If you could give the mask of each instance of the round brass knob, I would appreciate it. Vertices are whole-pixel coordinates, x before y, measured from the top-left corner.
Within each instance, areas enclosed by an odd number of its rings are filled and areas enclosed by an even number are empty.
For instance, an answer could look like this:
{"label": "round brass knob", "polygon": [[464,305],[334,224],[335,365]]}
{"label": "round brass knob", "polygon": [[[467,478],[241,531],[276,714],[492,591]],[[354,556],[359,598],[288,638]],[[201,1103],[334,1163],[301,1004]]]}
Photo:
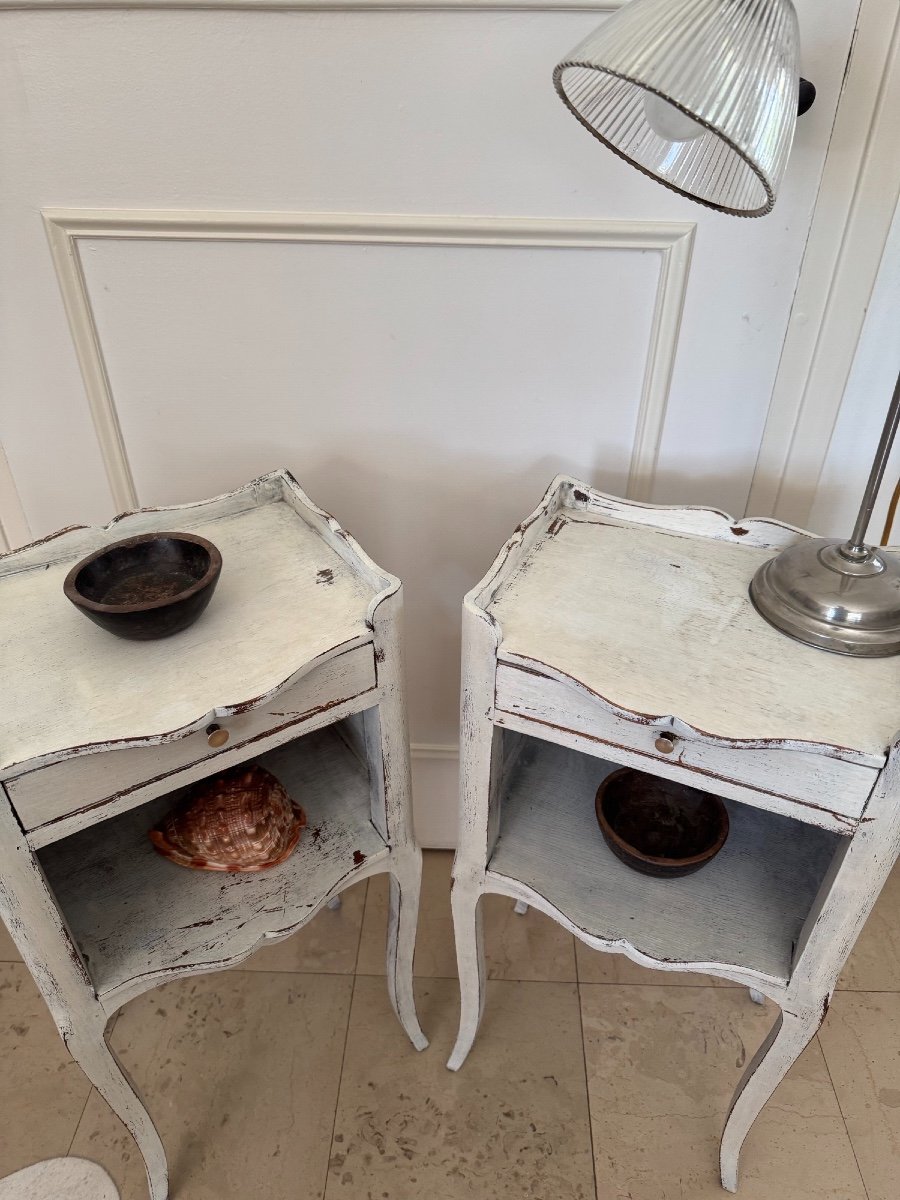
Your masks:
{"label": "round brass knob", "polygon": [[676,742],[676,737],[668,733],[662,733],[657,738],[655,742],[655,747],[660,753],[670,754],[674,750]]}
{"label": "round brass knob", "polygon": [[212,748],[219,748],[225,745],[229,739],[229,731],[214,723],[208,726],[206,730],[208,745]]}

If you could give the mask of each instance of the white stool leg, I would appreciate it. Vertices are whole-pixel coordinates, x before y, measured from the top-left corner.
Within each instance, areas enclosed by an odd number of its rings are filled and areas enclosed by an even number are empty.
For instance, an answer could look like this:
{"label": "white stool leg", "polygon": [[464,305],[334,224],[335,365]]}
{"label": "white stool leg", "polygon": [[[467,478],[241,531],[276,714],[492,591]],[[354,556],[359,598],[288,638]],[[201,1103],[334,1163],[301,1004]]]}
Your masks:
{"label": "white stool leg", "polygon": [[520,900],[515,902],[514,912],[519,915],[525,915],[529,910],[529,905],[525,902]]}
{"label": "white stool leg", "polygon": [[765,997],[763,993],[754,988],[749,988],[749,996],[752,1002],[758,1005],[765,1005]]}
{"label": "white stool leg", "polygon": [[461,1067],[473,1044],[482,1016],[485,1002],[486,972],[483,948],[482,915],[479,903],[481,894],[479,887],[455,880],[451,895],[461,999],[460,1024],[457,1040],[447,1065],[450,1070],[456,1071]]}
{"label": "white stool leg", "polygon": [[342,900],[340,895],[337,895],[328,900],[326,906],[330,911],[339,910],[342,905]]}
{"label": "white stool leg", "polygon": [[737,1192],[739,1154],[746,1135],[756,1118],[779,1084],[818,1030],[822,1017],[822,1008],[805,1010],[800,1016],[782,1011],[774,1026],[750,1063],[735,1093],[722,1137],[720,1148],[720,1166],[722,1186],[726,1191]]}
{"label": "white stool leg", "polygon": [[94,1028],[72,1033],[65,1039],[67,1048],[102,1097],[132,1135],[143,1158],[146,1169],[151,1200],[168,1200],[168,1173],[164,1150],[157,1131],[134,1086],[115,1054],[106,1041],[105,1030]]}
{"label": "white stool leg", "polygon": [[427,1048],[428,1042],[419,1025],[415,1005],[413,982],[414,955],[421,880],[421,850],[410,847],[403,852],[395,851],[394,862],[390,874],[390,898],[386,963],[388,990],[392,1005],[401,1024],[417,1050]]}

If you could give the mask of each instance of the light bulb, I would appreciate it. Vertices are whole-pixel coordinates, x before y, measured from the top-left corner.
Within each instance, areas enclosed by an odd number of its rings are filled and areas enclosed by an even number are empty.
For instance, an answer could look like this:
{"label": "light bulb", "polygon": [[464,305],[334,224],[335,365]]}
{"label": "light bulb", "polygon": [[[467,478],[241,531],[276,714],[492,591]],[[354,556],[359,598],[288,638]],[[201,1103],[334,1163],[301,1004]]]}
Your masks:
{"label": "light bulb", "polygon": [[667,141],[676,143],[691,141],[707,132],[705,128],[673,105],[655,93],[648,91],[643,96],[644,112],[647,122],[657,135]]}

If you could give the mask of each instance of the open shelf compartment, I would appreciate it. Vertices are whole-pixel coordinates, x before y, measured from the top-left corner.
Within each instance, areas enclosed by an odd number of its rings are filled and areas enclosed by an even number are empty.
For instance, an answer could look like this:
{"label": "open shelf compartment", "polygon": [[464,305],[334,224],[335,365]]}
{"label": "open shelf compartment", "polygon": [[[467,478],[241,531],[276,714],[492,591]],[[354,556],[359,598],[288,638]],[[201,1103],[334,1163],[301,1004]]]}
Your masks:
{"label": "open shelf compartment", "polygon": [[793,819],[726,799],[731,829],[725,846],[711,863],[693,875],[673,880],[655,879],[638,873],[621,863],[606,846],[595,816],[595,795],[601,780],[619,765],[529,736],[502,731],[502,752],[507,765],[495,802],[500,802],[499,836],[488,865],[488,884],[509,879],[525,884],[590,937],[607,942],[625,942],[656,961],[740,967],[782,982],[789,980],[795,947],[833,857],[846,843],[845,837]]}
{"label": "open shelf compartment", "polygon": [[174,791],[38,851],[40,862],[101,999],[110,997],[138,978],[235,961],[250,952],[263,937],[294,928],[329,896],[390,853],[371,820],[369,770],[351,746],[360,743],[350,732],[359,715],[298,738],[270,752],[249,759],[271,771],[306,812],[308,823],[295,852],[280,866],[257,873],[237,874],[186,869],[155,853],[147,832],[183,793]]}

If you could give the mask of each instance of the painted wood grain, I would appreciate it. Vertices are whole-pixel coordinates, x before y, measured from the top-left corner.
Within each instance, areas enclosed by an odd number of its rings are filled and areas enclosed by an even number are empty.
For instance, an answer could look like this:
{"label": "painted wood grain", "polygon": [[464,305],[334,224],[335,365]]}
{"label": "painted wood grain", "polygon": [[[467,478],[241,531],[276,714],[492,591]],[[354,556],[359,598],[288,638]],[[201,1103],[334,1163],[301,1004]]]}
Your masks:
{"label": "painted wood grain", "polygon": [[306,922],[335,890],[342,889],[387,856],[387,848],[369,820],[369,774],[332,727],[296,740],[256,760],[274,774],[306,812],[308,823],[296,852],[280,867],[250,875],[190,871],[156,854],[146,833],[182,794],[173,792],[38,852],[41,864],[73,936],[86,961],[94,985],[107,1012],[159,980],[202,969],[216,969],[250,955],[264,939],[286,935]]}
{"label": "painted wood grain", "polygon": [[759,618],[746,592],[753,573],[773,552],[752,535],[732,532],[756,527],[755,523],[737,523],[709,510],[673,510],[615,502],[567,479],[553,485],[558,500],[584,495],[580,508],[548,510],[539,518],[544,530],[529,554],[514,550],[515,564],[505,581],[499,581],[486,608],[502,630],[499,655],[553,667],[620,709],[644,716],[676,715],[693,729],[724,738],[756,741],[828,744],[839,757],[877,767],[882,766],[895,727],[900,689],[900,658],[857,660],[827,654],[788,639]]}
{"label": "painted wood grain", "polygon": [[[825,745],[817,752],[746,740],[720,739],[698,733],[675,715],[635,719],[633,714],[624,715],[575,682],[551,670],[515,662],[499,661],[497,671],[495,720],[507,724],[510,717],[526,718],[542,728],[531,732],[558,741],[570,731],[597,743],[596,753],[602,756],[612,751],[625,763],[753,804],[829,827],[851,828],[859,820],[878,777],[878,770],[835,757]],[[655,744],[662,732],[672,739],[671,750],[662,753]],[[550,736],[546,727],[553,726],[559,736]]]}
{"label": "painted wood grain", "polygon": [[9,803],[3,798],[0,808],[0,914],[44,998],[67,1048],[134,1137],[145,1163],[151,1200],[167,1200],[168,1174],[164,1150],[155,1127],[134,1086],[107,1042],[107,1014],[98,1003],[88,972],[36,857],[30,852]]}
{"label": "painted wood grain", "polygon": [[738,1188],[740,1151],[749,1129],[777,1086],[824,1021],[838,978],[889,874],[900,855],[900,734],[893,737],[888,763],[867,806],[864,819],[854,836],[842,845],[842,851],[833,859],[799,938],[789,988],[781,1005],[782,1011],[769,1036],[747,1068],[735,1092],[723,1134],[720,1151],[720,1167],[723,1186],[731,1192]]}
{"label": "painted wood grain", "polygon": [[[182,774],[188,767],[197,779],[301,734],[320,717],[323,724],[333,720],[337,709],[357,699],[360,708],[375,702],[376,678],[372,644],[333,655],[265,705],[216,720],[230,737],[222,748],[210,747],[205,728],[173,741],[157,745],[94,753],[67,759],[7,780],[5,786],[24,828],[29,831],[51,824],[41,837],[30,839],[32,845],[42,844],[75,831],[77,827],[104,819],[172,788],[193,781]],[[68,815],[74,820],[61,822]]]}
{"label": "painted wood grain", "polygon": [[395,1013],[415,1048],[422,1051],[428,1044],[417,1017],[413,987],[413,968],[422,872],[422,855],[414,837],[408,727],[404,688],[404,672],[401,636],[402,587],[381,599],[370,614],[376,645],[375,659],[382,698],[376,711],[370,710],[363,717],[363,729],[371,779],[370,814],[373,825],[390,844],[390,892],[386,956],[386,975],[390,1000]]}
{"label": "painted wood grain", "polygon": [[[664,778],[685,780],[685,772],[679,767],[668,767],[664,758],[650,759],[647,755],[596,740],[571,729],[535,722],[528,718],[497,710],[493,719],[498,728],[533,736],[538,728],[541,739],[576,750],[587,755],[616,762],[620,766],[632,767],[637,770],[650,770]],[[751,787],[720,778],[713,781],[696,775],[692,779],[693,785],[700,784],[724,798],[733,800],[797,819],[834,833],[849,834],[858,826],[858,821],[836,815],[826,809],[800,804],[794,800],[780,799],[769,792],[754,791]]]}
{"label": "painted wood grain", "polygon": [[[559,477],[502,548],[488,573],[464,600],[461,812],[453,905],[461,994],[460,1032],[448,1066],[460,1068],[476,1036],[485,998],[479,907],[480,896],[491,891],[546,913],[591,946],[661,970],[693,970],[728,978],[779,1004],[779,1019],[738,1084],[720,1144],[722,1186],[736,1190],[740,1150],[753,1121],[818,1028],[844,963],[900,850],[900,750],[894,732],[900,659],[853,661],[800,645],[770,628],[753,610],[746,588],[760,561],[809,534],[772,521],[735,520],[716,510],[656,507],[606,497],[574,479]],[[597,826],[593,794],[604,775],[621,764],[708,787],[725,798],[732,828],[723,850],[702,872],[679,880],[651,880],[626,869],[607,849]],[[655,745],[660,732],[669,735],[670,754]]]}
{"label": "painted wood grain", "polygon": [[[470,592],[464,601],[462,619],[462,676],[460,718],[460,799],[458,844],[452,871],[451,903],[460,986],[461,1008],[458,1034],[447,1068],[458,1071],[467,1057],[476,1036],[484,1010],[487,976],[483,945],[483,920],[479,902],[485,887],[485,864],[496,842],[499,812],[492,802],[502,770],[501,732],[491,724],[496,665],[497,629],[493,621],[483,612]],[[528,543],[528,526],[520,526],[516,536]]]}
{"label": "painted wood grain", "polygon": [[[107,1019],[120,1005],[166,979],[237,963],[264,941],[287,937],[356,880],[384,870],[392,876],[387,948],[388,988],[398,1017],[417,1049],[427,1044],[416,1017],[412,973],[422,859],[412,831],[408,743],[399,628],[402,599],[399,579],[382,572],[331,516],[313,504],[287,471],[276,471],[222,497],[192,505],[127,514],[102,529],[71,529],[0,559],[0,586],[5,702],[0,722],[0,834],[0,914],[14,937],[74,1057],[135,1138],[147,1169],[151,1200],[167,1200],[165,1153],[147,1110],[105,1040]],[[63,600],[58,586],[71,563],[99,545],[151,529],[189,529],[207,535],[224,553],[223,581],[203,620],[180,636],[157,643],[121,643],[84,622]],[[182,869],[154,853],[146,832],[189,784],[252,756],[269,767],[306,810],[310,822],[296,853],[277,869],[253,875],[210,874]],[[204,730],[214,720],[230,733],[226,748],[210,749]]]}
{"label": "painted wood grain", "polygon": [[487,866],[488,874],[520,881],[570,921],[576,934],[592,943],[628,949],[635,961],[654,961],[715,974],[729,966],[764,977],[786,985],[791,971],[793,949],[840,839],[813,826],[726,800],[731,826],[725,846],[705,869],[679,880],[652,879],[639,874],[619,862],[605,844],[596,819],[594,801],[599,783],[619,765],[530,738],[500,796],[500,837]]}
{"label": "painted wood grain", "polygon": [[657,505],[622,499],[602,493],[568,477],[560,476],[551,486],[560,489],[572,507],[593,515],[626,521],[632,525],[672,531],[774,550],[779,550],[809,535],[805,531],[778,521],[764,518],[744,518],[739,521],[721,510],[698,506],[677,506]]}
{"label": "painted wood grain", "polygon": [[[301,502],[281,473],[223,499],[178,509],[134,514],[105,529],[75,530],[6,556],[0,578],[0,635],[8,696],[0,716],[0,779],[26,764],[33,766],[101,746],[170,740],[236,711],[263,705],[330,654],[371,640],[370,613],[379,597],[400,586],[394,577],[378,573],[342,532],[332,530],[326,514],[316,519],[329,538],[300,515]],[[209,608],[195,625],[172,638],[138,644],[113,637],[84,619],[62,596],[62,583],[70,566],[87,551],[138,532],[174,526],[208,537],[223,553],[223,573]]]}

